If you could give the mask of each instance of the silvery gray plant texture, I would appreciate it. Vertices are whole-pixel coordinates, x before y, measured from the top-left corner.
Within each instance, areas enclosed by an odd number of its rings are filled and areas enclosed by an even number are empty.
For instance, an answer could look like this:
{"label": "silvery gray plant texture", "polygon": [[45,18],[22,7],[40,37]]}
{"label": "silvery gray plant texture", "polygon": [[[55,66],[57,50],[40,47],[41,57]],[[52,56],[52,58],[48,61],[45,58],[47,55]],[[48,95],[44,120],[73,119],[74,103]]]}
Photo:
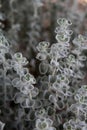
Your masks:
{"label": "silvery gray plant texture", "polygon": [[28,62],[26,58],[19,52],[14,53],[11,49],[12,47],[11,43],[6,39],[1,29],[0,32],[0,111],[1,109],[0,116],[0,130],[87,130],[87,85],[82,83],[86,73],[87,57],[87,38],[79,34],[71,43],[70,39],[73,32],[69,26],[72,24],[71,21],[64,18],[59,18],[57,21],[58,25],[55,30],[57,42],[50,45],[50,43],[45,41],[40,42],[37,47],[38,52],[36,58],[39,63],[39,73],[36,78],[32,75],[27,67]]}
{"label": "silvery gray plant texture", "polygon": [[29,59],[27,60],[34,59],[31,61],[35,61],[36,49],[36,47],[41,40],[46,40],[52,43],[53,42],[55,41],[54,34],[54,29],[56,26],[56,22],[57,18],[62,17],[66,17],[71,19],[73,23],[73,25],[74,35],[80,33],[82,28],[82,32],[85,32],[87,29],[86,21],[87,19],[87,6],[85,3],[84,9],[86,6],[86,8],[82,13],[79,9],[78,11],[78,6],[79,0],[71,0],[73,1],[67,0],[23,0],[0,0],[0,29],[1,27],[4,31],[6,36],[10,41],[13,45],[13,48],[15,48],[15,51],[20,51]]}
{"label": "silvery gray plant texture", "polygon": [[31,50],[36,51],[35,48],[37,44],[39,41],[41,29],[41,15],[42,14],[38,13],[39,8],[43,7],[42,6],[42,4],[41,0],[27,0],[23,1],[19,0],[1,0],[0,3],[1,7],[0,8],[0,29],[1,27],[4,31],[7,37],[13,45],[14,48],[15,46],[16,51],[21,50],[28,58],[29,60],[32,56],[33,51]]}

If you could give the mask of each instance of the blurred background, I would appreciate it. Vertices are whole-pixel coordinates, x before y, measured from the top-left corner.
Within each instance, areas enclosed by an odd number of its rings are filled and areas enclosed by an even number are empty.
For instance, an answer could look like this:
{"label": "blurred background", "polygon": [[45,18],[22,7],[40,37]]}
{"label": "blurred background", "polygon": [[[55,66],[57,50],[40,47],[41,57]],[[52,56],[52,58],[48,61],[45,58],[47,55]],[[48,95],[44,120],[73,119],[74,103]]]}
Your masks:
{"label": "blurred background", "polygon": [[37,52],[36,47],[40,41],[49,41],[51,44],[56,42],[55,37],[55,29],[57,25],[57,19],[60,18],[64,17],[71,20],[72,22],[72,27],[71,27],[74,33],[73,34],[72,38],[75,36],[79,35],[77,34],[82,34],[87,35],[87,0],[0,0],[0,27],[4,32],[9,41],[12,44],[14,52],[15,51],[20,51],[24,54],[23,55],[27,57],[30,62],[31,71],[34,72],[36,62],[35,57]]}

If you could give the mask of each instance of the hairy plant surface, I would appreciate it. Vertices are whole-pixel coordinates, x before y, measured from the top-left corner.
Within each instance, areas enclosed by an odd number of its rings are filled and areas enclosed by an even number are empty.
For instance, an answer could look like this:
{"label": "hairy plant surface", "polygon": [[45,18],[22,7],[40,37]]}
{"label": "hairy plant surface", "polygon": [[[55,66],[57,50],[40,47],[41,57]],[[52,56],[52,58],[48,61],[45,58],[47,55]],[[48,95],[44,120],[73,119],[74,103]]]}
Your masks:
{"label": "hairy plant surface", "polygon": [[55,30],[56,36],[56,43],[50,44],[49,42],[43,41],[39,43],[36,49],[38,52],[36,58],[37,63],[38,61],[37,68],[38,74],[34,77],[33,75],[27,67],[29,63],[28,62],[27,58],[23,57],[22,53],[18,52],[14,53],[12,50],[12,45],[5,37],[2,30],[0,30],[0,111],[1,109],[0,118],[0,130],[57,130],[87,130],[87,85],[83,84],[83,80],[86,74],[87,62],[87,38],[81,34],[72,40],[71,41],[71,36],[73,32],[70,28],[70,25],[72,25],[71,21],[64,18],[59,18],[57,21],[58,25]]}

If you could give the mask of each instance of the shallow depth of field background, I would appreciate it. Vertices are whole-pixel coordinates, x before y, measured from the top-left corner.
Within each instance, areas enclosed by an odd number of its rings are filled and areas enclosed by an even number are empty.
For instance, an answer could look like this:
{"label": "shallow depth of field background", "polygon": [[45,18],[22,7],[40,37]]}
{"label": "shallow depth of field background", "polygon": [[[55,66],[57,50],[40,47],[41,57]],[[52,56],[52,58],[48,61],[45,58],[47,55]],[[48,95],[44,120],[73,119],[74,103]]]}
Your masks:
{"label": "shallow depth of field background", "polygon": [[[29,63],[26,67],[28,67],[29,71],[29,73],[33,75],[37,81],[37,84],[39,84],[39,76],[42,76],[39,71],[39,66],[41,62],[36,58],[36,57],[38,53],[37,48],[36,48],[39,43],[39,42],[44,41],[50,42],[50,46],[55,43],[57,43],[57,41],[55,37],[55,29],[58,25],[57,20],[59,18],[65,18],[72,21],[72,25],[71,25],[70,29],[74,31],[71,37],[70,43],[72,43],[73,39],[79,35],[77,34],[83,34],[81,35],[87,36],[87,0],[0,0],[0,28],[11,45],[11,49],[10,50],[12,54],[16,53],[17,52],[21,52],[25,58],[26,57],[28,59]],[[16,106],[12,100],[11,105],[11,106],[13,110],[13,116],[10,117],[14,120],[15,111],[18,110],[20,111],[20,109],[16,109],[17,105]],[[5,130],[15,130],[17,129],[9,129],[11,124],[7,120],[11,118],[8,117],[10,116],[6,117],[6,124]],[[86,75],[82,82],[83,84],[87,84],[87,77]],[[34,84],[37,85],[34,87],[39,88],[38,85]],[[31,124],[30,128],[33,130],[31,126],[34,126]],[[2,114],[1,116],[3,120],[4,119]],[[87,67],[86,65],[86,70],[84,71],[87,71]],[[61,128],[58,130],[62,130],[62,126]],[[23,129],[19,128],[17,130]],[[27,130],[25,127],[25,129],[22,130],[26,130]],[[19,126],[21,126],[20,122]],[[26,123],[25,122],[26,127],[27,127]],[[2,110],[4,110],[3,107]],[[29,122],[28,125],[30,125]]]}
{"label": "shallow depth of field background", "polygon": [[73,24],[72,27],[73,32],[74,32],[72,37],[75,36],[76,36],[81,33],[82,34],[87,35],[87,0],[0,0],[0,28],[2,28],[5,34],[11,43],[14,49],[13,50],[22,52],[24,56],[26,56],[31,63],[31,69],[32,73],[36,73],[34,69],[35,69],[35,58],[37,51],[36,52],[36,47],[40,41],[49,41],[52,43],[56,42],[55,37],[55,29],[57,25],[57,24],[56,20],[61,17],[64,17],[71,20]]}
{"label": "shallow depth of field background", "polygon": [[[50,43],[55,42],[55,35],[54,31],[56,26],[56,20],[61,17],[64,17],[68,19],[71,19],[73,24],[72,28],[74,32],[74,35],[76,35],[80,33],[82,34],[86,34],[87,28],[87,0],[0,0],[0,28],[2,28],[6,34],[9,40],[16,48],[16,50],[20,50],[21,51],[29,58],[31,57],[30,54],[31,53],[35,52],[35,47],[38,43],[39,41],[46,40],[52,42]],[[33,52],[29,52],[31,51],[31,47]]]}

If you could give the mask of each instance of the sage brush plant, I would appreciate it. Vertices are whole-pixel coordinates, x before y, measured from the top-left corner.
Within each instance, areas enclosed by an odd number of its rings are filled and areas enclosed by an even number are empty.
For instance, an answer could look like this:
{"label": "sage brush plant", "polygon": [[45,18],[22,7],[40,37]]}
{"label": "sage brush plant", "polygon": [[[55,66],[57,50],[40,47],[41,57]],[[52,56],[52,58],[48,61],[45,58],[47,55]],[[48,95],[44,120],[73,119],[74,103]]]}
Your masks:
{"label": "sage brush plant", "polygon": [[71,36],[73,32],[70,28],[71,24],[71,21],[64,18],[60,18],[57,20],[58,26],[55,30],[57,42],[52,44],[48,43],[50,42],[43,41],[38,44],[37,49],[38,52],[36,58],[39,64],[38,69],[39,67],[39,73],[36,78],[32,75],[27,67],[26,67],[28,63],[27,59],[23,56],[21,52],[12,53],[11,48],[11,43],[8,42],[3,34],[2,29],[0,32],[0,111],[1,109],[0,118],[0,130],[57,130],[87,130],[87,84],[82,84],[82,80],[84,79],[86,72],[85,72],[87,60],[87,38],[79,34],[72,42],[71,40]]}

